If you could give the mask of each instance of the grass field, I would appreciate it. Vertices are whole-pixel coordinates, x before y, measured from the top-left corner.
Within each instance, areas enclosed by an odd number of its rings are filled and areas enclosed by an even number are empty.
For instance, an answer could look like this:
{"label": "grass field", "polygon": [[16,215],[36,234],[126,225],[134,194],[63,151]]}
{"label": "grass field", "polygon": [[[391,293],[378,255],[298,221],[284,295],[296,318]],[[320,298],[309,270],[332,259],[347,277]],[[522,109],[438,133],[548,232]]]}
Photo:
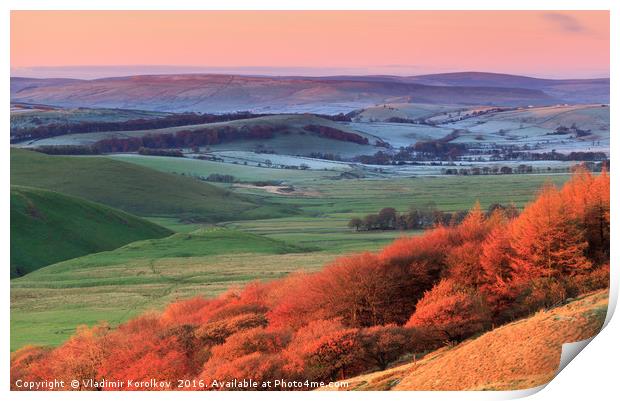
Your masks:
{"label": "grass field", "polygon": [[[477,200],[485,208],[494,203],[514,204],[520,208],[533,198],[539,189],[548,182],[560,186],[568,179],[570,175],[519,175],[455,177],[451,176],[431,177],[352,179],[335,179],[336,173],[310,170],[301,171],[266,168],[180,158],[152,157],[123,155],[112,157],[162,171],[204,176],[212,173],[229,174],[241,180],[280,180],[314,194],[310,196],[281,195],[270,193],[260,188],[240,188],[227,185],[222,185],[238,193],[251,195],[262,199],[266,202],[285,205],[300,211],[299,215],[279,218],[243,220],[221,224],[242,230],[315,248],[337,250],[374,249],[403,234],[399,232],[352,233],[346,226],[351,217],[377,212],[384,207],[393,207],[402,212],[407,211],[410,207],[421,208],[432,205],[443,211],[469,210]],[[177,222],[154,220],[159,223],[176,230],[185,230]]]}
{"label": "grass field", "polygon": [[167,157],[158,157],[124,154],[107,156],[112,159],[135,164],[159,171],[169,173],[184,174],[190,176],[196,175],[205,177],[215,173],[232,175],[239,180],[248,182],[265,181],[283,181],[291,183],[301,183],[325,179],[331,177],[337,177],[339,173],[332,171],[298,170],[289,170],[274,168],[248,166],[241,164],[225,163],[212,161],[187,158]]}
{"label": "grass field", "polygon": [[190,220],[215,221],[230,220],[242,218],[263,218],[289,215],[295,211],[268,203],[259,198],[252,198],[236,195],[225,189],[187,177],[164,173],[140,166],[103,157],[85,157],[51,156],[19,149],[11,149],[11,184],[24,185],[52,190],[79,197],[110,206],[141,216],[160,217],[175,217]]}
{"label": "grass field", "polygon": [[357,377],[347,380],[349,387],[342,390],[448,390],[452,391],[471,390],[513,390],[531,388],[545,384],[552,380],[556,373],[560,363],[562,344],[587,339],[597,334],[601,329],[606,316],[609,296],[608,291],[602,291],[580,297],[568,304],[548,311],[541,311],[531,317],[511,323],[464,342],[455,347],[445,347],[429,354],[415,362],[408,361],[394,368]]}
{"label": "grass field", "polygon": [[139,241],[112,251],[93,254],[48,266],[11,282],[11,350],[29,343],[46,344],[58,344],[67,339],[79,324],[95,324],[102,319],[115,326],[141,311],[162,307],[172,301],[197,295],[214,296],[233,286],[251,281],[277,278],[297,269],[315,270],[337,255],[327,252],[309,252],[303,248],[280,241],[239,231],[213,228],[200,230],[190,233],[179,233],[163,239]]}
{"label": "grass field", "polygon": [[170,235],[171,231],[145,220],[121,211],[88,201],[50,191],[27,187],[11,186],[11,277],[20,276],[50,264],[95,252],[110,250],[135,241],[150,238],[158,238]]}
{"label": "grass field", "polygon": [[[303,246],[336,251],[375,250],[400,236],[413,234],[394,231],[352,232],[346,225],[352,217],[378,212],[382,207],[393,207],[403,213],[411,207],[422,208],[433,205],[440,210],[447,211],[469,210],[478,200],[484,209],[493,203],[512,204],[521,207],[534,198],[539,189],[548,182],[560,185],[568,179],[568,175],[541,176],[535,175],[518,175],[508,177],[493,176],[467,177],[429,177],[389,179],[347,180],[334,181],[325,179],[308,185],[322,195],[315,197],[285,197],[263,192],[265,197],[278,197],[278,201],[295,207],[303,211],[303,216],[222,223],[233,228],[291,242]],[[246,190],[257,193],[261,190]]]}

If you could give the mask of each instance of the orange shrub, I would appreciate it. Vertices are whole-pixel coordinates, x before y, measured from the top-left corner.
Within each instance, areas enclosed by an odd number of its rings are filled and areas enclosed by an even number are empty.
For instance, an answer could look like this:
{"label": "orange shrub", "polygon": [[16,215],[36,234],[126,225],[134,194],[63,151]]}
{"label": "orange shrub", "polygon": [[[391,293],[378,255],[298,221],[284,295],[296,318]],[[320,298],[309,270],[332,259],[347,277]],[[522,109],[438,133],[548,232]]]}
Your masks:
{"label": "orange shrub", "polygon": [[195,346],[191,330],[183,331],[173,330],[162,322],[158,315],[151,314],[134,319],[122,325],[115,331],[107,336],[107,343],[110,351],[98,370],[99,375],[109,380],[171,380],[176,385],[176,380],[186,378],[194,373],[196,366],[192,358],[194,354]]}
{"label": "orange shrub", "polygon": [[52,350],[49,348],[28,345],[12,353],[10,360],[11,368],[10,370],[11,390],[19,390],[20,388],[16,386],[16,382],[19,378],[24,381],[42,381],[46,378],[41,376],[41,372],[37,371],[38,367],[48,363],[48,358]]}
{"label": "orange shrub", "polygon": [[277,326],[299,327],[313,320],[322,319],[340,318],[346,326],[359,327],[390,323],[404,323],[414,309],[418,294],[420,295],[433,284],[429,278],[424,279],[421,273],[414,275],[409,266],[387,263],[370,252],[338,259],[322,271],[295,282],[287,297],[278,304],[267,315],[270,321]]}
{"label": "orange shrub", "polygon": [[[215,366],[207,366],[200,375],[198,380],[203,380],[207,389],[216,390],[228,390],[232,391],[247,390],[278,390],[278,387],[263,388],[262,384],[267,381],[272,381],[272,386],[274,380],[286,377],[284,368],[285,362],[280,354],[264,354],[257,352],[241,356],[229,362]],[[229,386],[223,383],[235,383],[235,379],[237,383],[245,380],[251,380],[258,385],[256,387]]]}
{"label": "orange shrub", "polygon": [[100,378],[99,370],[103,362],[111,355],[112,347],[108,346],[107,335],[109,329],[105,324],[91,328],[84,326],[79,326],[75,333],[67,342],[55,349],[44,358],[38,359],[30,371],[35,377],[39,377],[44,380],[62,380],[68,383],[72,380],[78,380],[80,384],[78,390],[90,390],[84,387],[84,382],[91,379],[96,380]]}
{"label": "orange shrub", "polygon": [[310,380],[325,381],[341,379],[360,371],[363,350],[360,345],[357,329],[348,329],[336,320],[317,320],[298,330],[284,353],[288,362],[285,368],[291,376]]}
{"label": "orange shrub", "polygon": [[425,294],[423,298],[418,302],[415,312],[407,323],[406,327],[423,328],[432,328],[444,335],[447,340],[454,341],[460,341],[472,335],[485,330],[490,326],[490,313],[487,306],[481,296],[475,294],[473,290],[463,286],[450,279],[442,280],[442,281]]}
{"label": "orange shrub", "polygon": [[213,347],[211,359],[213,361],[224,362],[233,360],[242,356],[254,353],[272,354],[280,352],[287,346],[291,339],[291,334],[289,330],[276,330],[261,328],[254,328],[231,335],[224,344]]}
{"label": "orange shrub", "polygon": [[434,330],[410,328],[390,324],[385,326],[376,326],[362,329],[359,333],[360,343],[362,350],[362,356],[367,370],[375,368],[382,370],[386,369],[390,363],[396,361],[404,355],[411,353],[418,353],[437,348],[441,345],[441,336]]}

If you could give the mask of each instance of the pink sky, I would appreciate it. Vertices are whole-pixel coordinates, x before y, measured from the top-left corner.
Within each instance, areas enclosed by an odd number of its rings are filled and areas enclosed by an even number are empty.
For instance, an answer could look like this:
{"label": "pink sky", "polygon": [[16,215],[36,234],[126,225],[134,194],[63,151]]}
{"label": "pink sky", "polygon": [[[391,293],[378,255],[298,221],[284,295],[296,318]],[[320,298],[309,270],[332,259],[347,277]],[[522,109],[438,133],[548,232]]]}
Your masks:
{"label": "pink sky", "polygon": [[[176,66],[183,73],[201,67],[204,71],[316,75],[337,74],[392,74],[407,75],[451,71],[489,71],[549,77],[609,77],[609,12],[603,11],[255,11],[12,11],[11,16],[11,63],[13,76],[27,71],[43,73],[30,67],[96,66],[90,73],[105,75],[106,66]],[[150,72],[147,67],[133,67],[136,72]],[[48,68],[46,73],[53,74],[64,69]],[[79,76],[81,69],[73,68],[71,74]]]}

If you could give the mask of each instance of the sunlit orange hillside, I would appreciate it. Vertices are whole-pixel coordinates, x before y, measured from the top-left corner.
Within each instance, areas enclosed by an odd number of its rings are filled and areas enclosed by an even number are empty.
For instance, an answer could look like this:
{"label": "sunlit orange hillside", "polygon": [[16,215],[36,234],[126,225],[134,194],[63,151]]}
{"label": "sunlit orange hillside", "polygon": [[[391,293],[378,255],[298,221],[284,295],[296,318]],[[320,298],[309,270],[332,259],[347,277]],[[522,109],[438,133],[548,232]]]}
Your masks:
{"label": "sunlit orange hillside", "polygon": [[601,328],[606,316],[608,297],[608,291],[600,291],[579,298],[563,306],[546,311],[541,311],[534,316],[504,325],[479,337],[462,343],[454,347],[446,346],[414,362],[411,357],[408,362],[393,368],[348,379],[349,387],[339,387],[339,390],[511,390],[535,387],[549,382],[554,376],[559,366],[562,344],[586,339],[596,335]]}
{"label": "sunlit orange hillside", "polygon": [[[211,299],[199,297],[172,303],[162,312],[145,313],[115,328],[103,323],[90,329],[82,326],[72,338],[58,347],[25,347],[11,354],[12,383],[81,378],[80,390],[92,390],[95,380],[103,390],[115,390],[115,382],[147,381],[154,377],[169,381],[169,389],[188,390],[250,389],[243,381],[276,384],[264,389],[311,390],[318,388],[314,383],[326,383],[354,378],[355,388],[416,390],[503,389],[527,388],[549,382],[558,366],[561,344],[591,337],[599,331],[606,313],[609,282],[609,175],[604,171],[596,176],[580,168],[562,189],[547,185],[521,213],[512,217],[500,208],[486,215],[477,203],[460,224],[440,225],[418,236],[404,237],[375,253],[367,252],[341,257],[317,272],[292,274],[279,280],[253,283]],[[413,355],[426,356],[419,361],[388,372],[384,369],[412,359]],[[445,344],[461,344],[450,349]]]}

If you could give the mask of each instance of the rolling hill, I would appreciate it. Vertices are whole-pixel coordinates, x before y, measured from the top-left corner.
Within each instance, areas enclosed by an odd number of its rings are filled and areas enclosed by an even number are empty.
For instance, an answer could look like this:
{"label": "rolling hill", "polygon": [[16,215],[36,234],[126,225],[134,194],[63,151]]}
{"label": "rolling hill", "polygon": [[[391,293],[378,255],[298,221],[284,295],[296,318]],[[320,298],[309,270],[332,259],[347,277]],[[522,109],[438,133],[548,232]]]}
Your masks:
{"label": "rolling hill", "polygon": [[588,79],[545,79],[505,74],[478,72],[457,72],[450,73],[423,75],[404,78],[404,82],[412,82],[427,85],[439,85],[473,87],[523,88],[542,91],[554,97],[569,103],[609,103],[610,93],[610,78]]}
{"label": "rolling hill", "polygon": [[23,185],[52,190],[86,199],[126,211],[140,216],[167,217],[208,222],[249,218],[261,218],[277,217],[292,213],[294,209],[267,203],[259,198],[252,198],[235,194],[227,190],[192,178],[156,171],[148,168],[103,157],[78,157],[50,156],[30,151],[12,148],[11,153],[11,183],[15,185]]}
{"label": "rolling hill", "polygon": [[307,249],[290,243],[236,230],[212,228],[198,230],[188,233],[178,233],[165,238],[133,242],[115,250],[88,255],[47,266],[23,277],[11,280],[12,318],[11,329],[11,350],[29,343],[48,345],[56,345],[64,341],[74,333],[78,324],[91,325],[103,320],[116,325],[145,310],[160,308],[175,300],[200,295],[215,296],[236,285],[242,285],[253,280],[268,280],[283,276],[301,265],[316,269],[335,255],[304,253]]}
{"label": "rolling hill", "polygon": [[305,77],[277,77],[205,74],[181,74],[177,75],[147,75],[70,81],[58,80],[51,82],[44,80],[33,80],[25,84],[25,78],[12,78],[11,100],[15,102],[40,103],[68,107],[84,106],[93,107],[124,108],[160,111],[232,112],[242,110],[276,113],[295,112],[335,113],[346,112],[378,103],[401,101],[423,103],[489,104],[500,105],[537,105],[554,104],[561,101],[540,90],[515,87],[479,86],[432,86],[390,78],[381,79],[358,77],[354,79],[346,77],[313,78]]}
{"label": "rolling hill", "polygon": [[600,291],[576,299],[564,306],[546,311],[541,311],[531,317],[510,323],[453,347],[444,347],[425,356],[424,358],[389,369],[348,379],[349,387],[340,390],[448,390],[452,391],[473,390],[510,390],[525,389],[543,385],[553,379],[559,366],[562,348],[562,344],[584,340],[598,334],[606,317],[609,291]]}
{"label": "rolling hill", "polygon": [[65,108],[32,104],[14,103],[11,106],[11,130],[22,128],[29,128],[53,124],[66,124],[86,122],[118,122],[141,119],[144,120],[153,119],[168,116],[169,113],[119,109],[102,109],[78,107],[79,108]]}
{"label": "rolling hill", "polygon": [[124,212],[88,201],[46,190],[17,186],[11,186],[11,278],[21,276],[44,266],[91,253],[114,249],[131,242],[151,238],[159,238],[171,235],[171,231],[155,224]]}
{"label": "rolling hill", "polygon": [[[174,134],[183,131],[191,131],[227,128],[236,131],[248,131],[257,130],[268,131],[272,133],[272,138],[244,139],[240,138],[209,146],[216,148],[228,148],[252,150],[258,147],[262,149],[272,149],[278,153],[293,154],[316,152],[332,153],[336,151],[345,150],[355,154],[373,153],[378,150],[373,146],[380,138],[377,136],[354,130],[345,125],[318,116],[307,114],[283,114],[277,115],[264,116],[232,121],[179,126],[164,128],[133,131],[116,131],[81,133],[70,134],[35,140],[21,143],[16,146],[29,147],[71,145],[92,145],[98,141],[105,139],[116,138],[122,139],[143,137],[147,135]],[[362,144],[340,139],[334,139],[310,130],[309,127],[325,129],[351,134],[361,140],[366,140],[369,144]]]}

